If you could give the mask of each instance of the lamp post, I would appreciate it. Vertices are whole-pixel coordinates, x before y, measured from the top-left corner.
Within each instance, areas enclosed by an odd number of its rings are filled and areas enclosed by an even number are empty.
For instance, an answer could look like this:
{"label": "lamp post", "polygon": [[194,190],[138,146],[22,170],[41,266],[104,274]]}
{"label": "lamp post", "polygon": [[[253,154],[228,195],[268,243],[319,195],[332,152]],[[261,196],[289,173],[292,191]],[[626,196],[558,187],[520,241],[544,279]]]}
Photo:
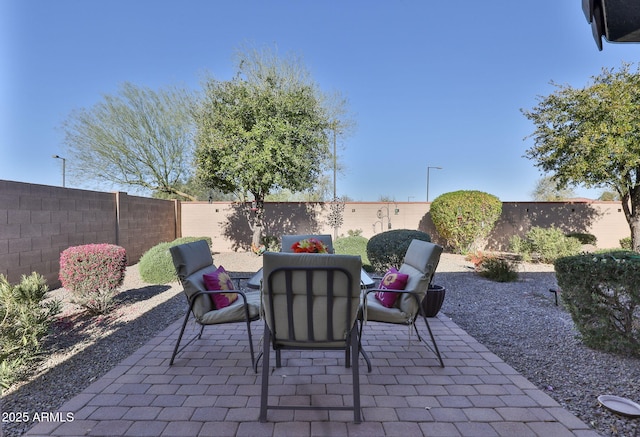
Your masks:
{"label": "lamp post", "polygon": [[58,155],[53,155],[52,157],[55,159],[61,159],[62,161],[62,187],[65,187],[66,185],[66,180],[65,182],[66,176],[66,159]]}
{"label": "lamp post", "polygon": [[427,176],[426,195],[426,201],[429,202],[429,189],[430,173],[430,169],[436,169],[441,170],[442,168],[443,167],[433,166],[428,166],[427,169]]}

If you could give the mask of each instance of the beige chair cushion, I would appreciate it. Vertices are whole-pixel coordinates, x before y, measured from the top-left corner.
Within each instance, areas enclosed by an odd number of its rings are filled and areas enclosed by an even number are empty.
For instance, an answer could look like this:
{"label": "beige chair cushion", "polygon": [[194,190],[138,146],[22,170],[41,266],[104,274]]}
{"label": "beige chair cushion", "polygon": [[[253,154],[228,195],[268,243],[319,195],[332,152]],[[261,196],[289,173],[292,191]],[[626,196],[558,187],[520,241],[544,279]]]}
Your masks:
{"label": "beige chair cushion", "polygon": [[[188,299],[197,293],[206,290],[203,275],[215,272],[217,268],[213,263],[213,259],[207,242],[203,240],[171,247],[170,250],[177,273]],[[244,302],[240,296],[233,304],[220,310],[214,310],[210,295],[202,295],[197,298],[192,310],[199,323],[206,324],[222,323],[237,320],[244,320],[245,316],[243,306]],[[258,316],[260,303],[259,293],[248,292],[246,300],[251,301],[249,307],[250,317]]]}
{"label": "beige chair cushion", "polygon": [[351,310],[348,321],[346,312],[348,299],[347,293],[348,283],[344,275],[336,274],[334,281],[334,303],[332,312],[334,341],[329,338],[327,327],[327,301],[326,296],[327,278],[325,273],[314,274],[312,283],[313,299],[313,319],[314,347],[337,347],[344,346],[344,341],[356,320],[360,299],[360,280],[361,260],[359,256],[320,254],[298,254],[266,252],[263,256],[264,273],[262,301],[267,323],[277,343],[288,346],[304,346],[308,342],[309,332],[307,318],[307,289],[306,274],[302,272],[294,272],[292,279],[292,310],[295,333],[289,333],[285,276],[283,272],[275,273],[272,280],[274,297],[273,304],[275,311],[275,327],[270,319],[271,303],[268,297],[270,289],[269,276],[273,271],[281,267],[340,267],[346,269],[351,275],[351,285],[353,292],[351,300]]}
{"label": "beige chair cushion", "polygon": [[368,293],[364,311],[364,316],[366,320],[394,323],[407,324],[411,323],[419,313],[420,303],[426,294],[432,277],[438,264],[443,248],[433,243],[413,239],[409,247],[399,271],[409,276],[405,289],[407,291],[412,291],[418,296],[417,300],[408,293],[402,293],[393,308],[386,308],[377,299],[374,292]]}
{"label": "beige chair cushion", "polygon": [[374,292],[367,294],[367,301],[365,307],[366,315],[366,319],[369,320],[389,323],[404,324],[411,319],[408,314],[403,311],[396,305],[390,308],[384,307],[375,296]]}
{"label": "beige chair cushion", "polygon": [[[201,324],[216,324],[237,321],[245,319],[244,300],[239,295],[237,300],[227,307],[221,309],[208,311],[199,320]],[[249,309],[249,317],[252,319],[258,317],[260,305],[260,293],[257,291],[246,292],[246,296]]]}
{"label": "beige chair cushion", "polygon": [[427,293],[429,284],[436,269],[443,249],[441,246],[429,242],[413,239],[405,255],[404,261],[399,271],[409,275],[409,278],[405,290],[411,290],[417,292],[418,296],[418,301],[408,294],[403,294],[399,300],[398,306],[400,310],[412,318],[419,313],[419,304]]}

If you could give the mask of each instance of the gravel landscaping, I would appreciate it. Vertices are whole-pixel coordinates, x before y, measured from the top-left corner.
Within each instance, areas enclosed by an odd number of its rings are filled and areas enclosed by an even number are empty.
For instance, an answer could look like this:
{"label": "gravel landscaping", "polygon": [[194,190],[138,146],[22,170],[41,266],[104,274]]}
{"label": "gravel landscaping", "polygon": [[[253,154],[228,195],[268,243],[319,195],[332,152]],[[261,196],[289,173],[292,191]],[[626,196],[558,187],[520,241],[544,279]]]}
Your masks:
{"label": "gravel landscaping", "polygon": [[[496,283],[475,275],[470,264],[462,256],[443,254],[434,282],[447,288],[447,293],[442,312],[562,405],[605,436],[636,436],[640,434],[640,419],[625,418],[602,408],[596,400],[599,394],[611,394],[626,397],[640,403],[640,359],[627,358],[600,352],[584,347],[577,338],[571,318],[563,308],[555,305],[554,295],[548,291],[556,285],[552,265],[523,264],[518,283]],[[54,352],[33,373],[29,380],[10,389],[3,396],[2,412],[54,411],[112,368],[172,322],[184,315],[186,304],[178,283],[161,286],[149,286],[140,280],[136,265],[128,269],[123,290],[118,296],[119,305],[111,315],[99,318],[87,316],[72,304],[67,302],[52,335],[47,340],[48,350]],[[214,253],[216,263],[233,272],[254,272],[261,267],[262,259],[250,253]],[[20,436],[27,429],[19,423],[3,424],[4,437]],[[60,289],[50,292],[55,297],[64,298],[65,290]]]}
{"label": "gravel landscaping", "polygon": [[[455,256],[445,255],[434,279],[435,283],[446,287],[447,293],[442,311],[458,325],[571,412],[603,435],[618,436],[640,436],[640,418],[628,418],[614,413],[600,406],[596,397],[605,394],[626,397],[640,404],[640,359],[623,357],[590,349],[584,346],[580,341],[569,313],[560,305],[556,307],[554,295],[548,290],[557,287],[553,265],[533,264],[522,264],[518,283],[496,283],[473,274],[470,263],[466,268],[467,272],[456,273],[447,264],[455,260]],[[466,264],[460,256],[456,264]]]}

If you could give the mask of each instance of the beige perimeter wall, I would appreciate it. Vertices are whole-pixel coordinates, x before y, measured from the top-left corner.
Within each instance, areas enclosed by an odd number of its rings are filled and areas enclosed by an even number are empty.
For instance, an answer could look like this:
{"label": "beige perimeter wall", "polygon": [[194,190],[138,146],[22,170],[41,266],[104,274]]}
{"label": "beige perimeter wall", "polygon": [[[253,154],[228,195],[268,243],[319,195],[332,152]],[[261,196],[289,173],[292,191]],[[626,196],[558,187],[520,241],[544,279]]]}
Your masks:
{"label": "beige perimeter wall", "polygon": [[[160,242],[171,241],[180,236],[211,236],[214,252],[250,250],[252,232],[248,224],[254,213],[248,204],[221,202],[181,202],[131,196],[123,192],[107,193],[0,180],[0,272],[13,283],[18,282],[21,275],[36,271],[44,276],[51,287],[58,286],[59,254],[68,247],[93,243],[107,243],[120,245],[126,249],[129,263],[136,263],[144,252]],[[352,202],[344,204],[342,225],[336,231],[327,224],[327,217],[332,205],[328,203],[266,203],[263,235],[277,237],[286,234],[326,233],[339,236],[347,235],[349,230],[360,230],[366,238],[390,229],[417,229],[429,233],[434,241],[444,245],[434,228],[429,212],[430,204],[423,202],[382,203],[378,202]],[[619,202],[505,202],[503,206],[503,213],[488,241],[488,249],[508,251],[508,240],[513,235],[523,235],[533,226],[556,226],[567,232],[586,232],[596,235],[599,249],[619,247],[619,239],[631,235]]]}
{"label": "beige perimeter wall", "polygon": [[23,274],[27,275],[34,271],[43,275],[51,287],[58,285],[59,258],[62,251],[71,246],[95,243],[108,243],[125,247],[129,264],[136,263],[147,249],[160,242],[174,240],[179,230],[178,203],[171,201],[130,196],[125,193],[108,193],[48,186],[0,180],[0,273],[6,276],[11,283],[18,282]]}
{"label": "beige perimeter wall", "polygon": [[[347,235],[349,230],[361,230],[364,237],[369,238],[376,234],[391,229],[417,229],[429,233],[434,241],[444,245],[436,231],[429,213],[430,204],[423,202],[382,203],[378,202],[352,202],[344,204],[343,223],[336,233],[327,223],[327,217],[330,210],[330,203],[301,204],[297,203],[267,203],[265,205],[265,225],[263,235],[278,237],[285,234],[325,233],[340,236]],[[597,248],[619,248],[619,240],[631,235],[619,202],[586,201],[582,202],[504,202],[501,217],[489,238],[487,249],[508,251],[510,237],[514,235],[522,236],[534,226],[543,227],[556,226],[566,232],[582,232],[594,234],[597,238]],[[208,236],[212,238],[214,251],[244,251],[250,249],[252,232],[248,225],[248,218],[254,217],[249,204],[223,202],[183,202],[181,206],[182,216],[181,236]]]}

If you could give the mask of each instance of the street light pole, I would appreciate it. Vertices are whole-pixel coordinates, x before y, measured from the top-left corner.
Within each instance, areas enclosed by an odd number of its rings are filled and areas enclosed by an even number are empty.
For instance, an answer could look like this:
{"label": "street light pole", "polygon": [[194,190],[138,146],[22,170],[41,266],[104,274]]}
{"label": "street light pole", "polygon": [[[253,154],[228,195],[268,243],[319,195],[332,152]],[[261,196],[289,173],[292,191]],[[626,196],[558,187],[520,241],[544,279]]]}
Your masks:
{"label": "street light pole", "polygon": [[65,187],[66,185],[66,159],[58,155],[53,155],[52,157],[55,159],[61,159],[62,161],[62,187]]}
{"label": "street light pole", "polygon": [[430,169],[436,169],[441,170],[442,168],[443,167],[433,166],[428,166],[427,169],[427,176],[426,195],[426,201],[429,202],[429,189],[430,173]]}

